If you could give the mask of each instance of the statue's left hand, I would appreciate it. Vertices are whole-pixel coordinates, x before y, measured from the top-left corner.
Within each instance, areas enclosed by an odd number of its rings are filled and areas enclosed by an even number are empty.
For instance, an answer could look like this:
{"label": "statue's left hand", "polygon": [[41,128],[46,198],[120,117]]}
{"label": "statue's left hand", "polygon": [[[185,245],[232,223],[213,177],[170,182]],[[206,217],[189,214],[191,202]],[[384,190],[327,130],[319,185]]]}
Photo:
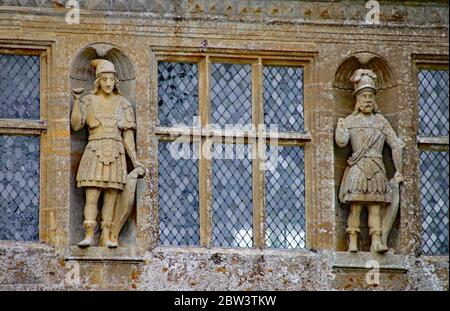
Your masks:
{"label": "statue's left hand", "polygon": [[403,175],[399,172],[396,172],[393,178],[393,180],[399,183],[403,183],[404,179]]}
{"label": "statue's left hand", "polygon": [[137,160],[134,166],[137,170],[138,175],[140,176],[144,176],[145,174],[145,168],[143,164],[138,161]]}

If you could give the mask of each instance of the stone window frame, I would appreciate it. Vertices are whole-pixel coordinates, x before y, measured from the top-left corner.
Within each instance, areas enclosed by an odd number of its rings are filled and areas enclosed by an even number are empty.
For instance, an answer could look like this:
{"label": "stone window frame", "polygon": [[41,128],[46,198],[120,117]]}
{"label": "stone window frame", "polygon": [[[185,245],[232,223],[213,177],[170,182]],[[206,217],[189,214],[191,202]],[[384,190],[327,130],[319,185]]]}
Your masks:
{"label": "stone window frame", "polygon": [[[421,136],[418,134],[420,121],[419,112],[419,83],[418,74],[419,70],[449,70],[449,60],[448,55],[435,55],[417,54],[412,56],[413,63],[412,70],[412,78],[414,113],[414,122],[416,135],[415,140],[416,151],[415,154],[417,183],[416,187],[418,195],[416,210],[417,210],[417,214],[415,227],[417,228],[417,242],[415,246],[415,254],[422,254],[421,246],[422,244],[422,207],[420,203],[420,154],[422,151],[449,152],[449,136],[430,136],[432,137]],[[448,260],[448,254],[446,255],[423,255],[423,257],[433,260]]]}
{"label": "stone window frame", "polygon": [[[54,216],[49,218],[48,198],[49,196],[47,184],[47,160],[49,152],[48,147],[50,143],[49,137],[47,133],[49,129],[48,120],[48,105],[51,52],[51,42],[17,41],[0,42],[0,54],[31,56],[40,56],[40,120],[16,119],[10,119],[0,118],[0,135],[11,135],[38,136],[40,139],[39,188],[39,239],[36,241],[11,241],[17,243],[38,244],[41,242],[52,242],[51,231],[56,226]],[[0,243],[10,243],[12,242],[3,240]]]}
{"label": "stone window frame", "polygon": [[[181,136],[188,140],[199,141],[201,148],[215,140],[226,139],[232,133],[228,133],[224,130],[205,128],[201,124],[209,124],[210,107],[209,84],[209,76],[201,73],[211,69],[211,61],[238,64],[252,64],[252,94],[258,94],[252,97],[252,124],[264,124],[263,105],[263,65],[294,66],[303,66],[304,104],[304,127],[303,132],[279,132],[278,141],[279,146],[296,146],[304,148],[305,184],[305,218],[306,244],[304,249],[279,249],[289,251],[304,251],[314,247],[316,243],[316,232],[313,228],[317,220],[314,219],[315,201],[314,190],[317,186],[316,178],[319,174],[313,170],[315,163],[314,159],[315,147],[313,140],[315,130],[312,115],[314,93],[317,80],[314,60],[316,56],[316,52],[273,52],[254,50],[215,49],[211,48],[205,51],[190,47],[184,48],[173,48],[157,46],[153,46],[150,51],[151,77],[150,87],[152,116],[151,124],[157,124],[158,114],[158,61],[197,63],[199,75],[199,110],[200,128],[192,128],[184,129],[156,126],[153,132],[157,147],[159,141],[172,141]],[[198,246],[189,246],[197,248],[221,248],[212,246],[212,184],[207,181],[211,179],[211,160],[199,159],[199,202],[200,242]],[[264,202],[265,198],[264,181],[264,171],[255,172],[255,167],[259,160],[253,160],[253,176],[258,176],[252,179],[253,203],[253,249],[267,249],[264,232],[265,224]],[[151,239],[151,248],[156,247],[169,249],[183,246],[167,246],[161,245],[159,240],[158,191],[155,191],[155,211],[152,215],[152,226],[154,230]],[[238,139],[247,140],[258,135],[255,131],[243,131],[234,136]],[[158,189],[158,176],[151,181],[153,189]],[[158,160],[157,152],[151,162],[157,167]],[[263,132],[261,137],[270,138],[271,132]],[[242,250],[246,248],[234,248],[226,249]]]}

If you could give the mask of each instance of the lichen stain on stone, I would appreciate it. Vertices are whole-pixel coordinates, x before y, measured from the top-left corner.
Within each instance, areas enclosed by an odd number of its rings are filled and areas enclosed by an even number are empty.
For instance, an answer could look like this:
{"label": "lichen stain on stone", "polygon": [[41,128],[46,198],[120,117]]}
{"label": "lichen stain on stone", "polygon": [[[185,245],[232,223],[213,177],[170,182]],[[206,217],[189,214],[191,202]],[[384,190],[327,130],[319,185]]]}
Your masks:
{"label": "lichen stain on stone", "polygon": [[141,272],[137,270],[133,270],[131,276],[131,278],[133,281],[138,280],[141,274]]}
{"label": "lichen stain on stone", "polygon": [[222,259],[220,255],[216,253],[217,254],[213,254],[211,257],[211,259],[214,263],[215,264],[217,265],[222,263]]}
{"label": "lichen stain on stone", "polygon": [[218,272],[223,273],[225,274],[227,271],[227,269],[226,268],[222,266],[223,267],[219,267],[215,270]]}

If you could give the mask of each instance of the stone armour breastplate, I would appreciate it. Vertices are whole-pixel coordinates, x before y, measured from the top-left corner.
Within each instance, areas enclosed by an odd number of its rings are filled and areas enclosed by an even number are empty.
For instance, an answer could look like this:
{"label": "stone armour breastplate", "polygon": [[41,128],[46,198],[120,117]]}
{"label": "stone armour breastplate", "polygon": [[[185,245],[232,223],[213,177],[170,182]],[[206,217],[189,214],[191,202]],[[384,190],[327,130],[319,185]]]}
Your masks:
{"label": "stone armour breastplate", "polygon": [[92,110],[94,122],[90,122],[88,117],[89,135],[89,141],[93,140],[110,139],[122,141],[121,131],[118,126],[118,114],[116,113],[117,107],[113,112],[107,111],[99,111],[99,109],[93,106]]}
{"label": "stone armour breastplate", "polygon": [[[378,158],[382,158],[382,154],[383,148],[385,141],[385,136],[383,132],[383,124],[375,115],[372,120],[368,120],[361,118],[355,118],[352,125],[349,128],[351,139],[351,145],[354,152],[363,148],[369,148],[365,153],[364,157]],[[367,142],[375,140],[374,143],[369,143]]]}
{"label": "stone armour breastplate", "polygon": [[98,107],[92,106],[91,112],[92,114],[92,123],[88,119],[89,133],[89,149],[93,150],[100,161],[106,165],[115,162],[119,155],[124,153],[124,147],[123,147],[121,131],[118,125],[119,121],[119,117],[117,112],[118,108],[117,107],[112,111],[98,109]]}

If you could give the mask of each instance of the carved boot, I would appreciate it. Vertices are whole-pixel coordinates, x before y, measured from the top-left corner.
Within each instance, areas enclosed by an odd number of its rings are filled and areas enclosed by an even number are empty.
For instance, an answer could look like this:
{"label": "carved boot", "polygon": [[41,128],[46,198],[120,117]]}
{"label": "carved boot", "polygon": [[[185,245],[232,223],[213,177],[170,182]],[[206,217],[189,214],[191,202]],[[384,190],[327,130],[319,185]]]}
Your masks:
{"label": "carved boot", "polygon": [[111,246],[109,247],[117,247],[118,245],[118,236],[112,233],[111,232],[110,239],[110,245],[113,245]]}
{"label": "carved boot", "polygon": [[81,247],[87,247],[92,245],[94,241],[94,230],[97,224],[97,222],[95,221],[84,221],[85,233],[85,239],[78,243],[78,246]]}
{"label": "carved boot", "polygon": [[387,246],[383,245],[382,241],[381,240],[381,233],[380,231],[376,231],[371,234],[372,239],[371,246],[371,252],[374,252],[382,254],[386,253],[389,249]]}
{"label": "carved boot", "polygon": [[99,245],[105,247],[113,248],[117,247],[117,243],[111,241],[111,231],[112,223],[110,222],[102,222],[102,231]]}
{"label": "carved boot", "polygon": [[358,252],[358,237],[359,229],[347,229],[348,237],[348,251],[351,252]]}

